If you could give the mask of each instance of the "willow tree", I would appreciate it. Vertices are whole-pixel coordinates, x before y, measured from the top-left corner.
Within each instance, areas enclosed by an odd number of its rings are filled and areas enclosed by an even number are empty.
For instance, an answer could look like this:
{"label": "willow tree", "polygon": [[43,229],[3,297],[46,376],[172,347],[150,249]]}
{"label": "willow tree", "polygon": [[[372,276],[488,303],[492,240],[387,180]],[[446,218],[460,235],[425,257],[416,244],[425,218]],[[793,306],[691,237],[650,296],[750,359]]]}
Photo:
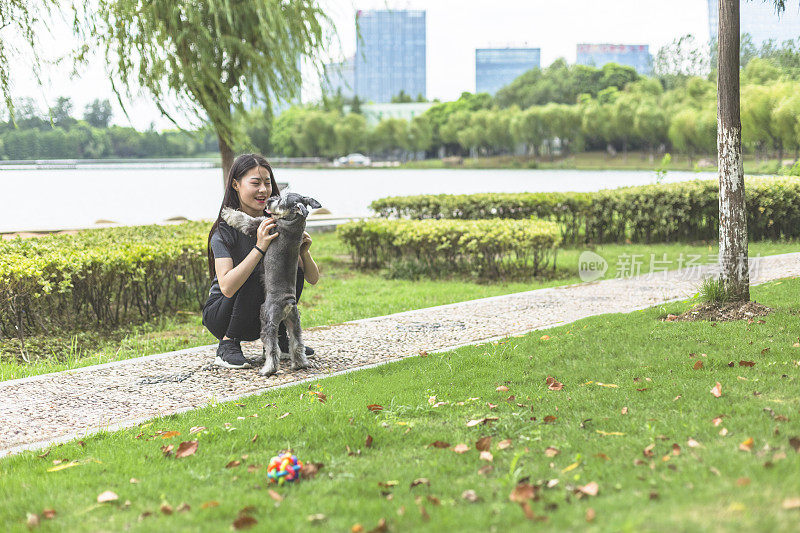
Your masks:
{"label": "willow tree", "polygon": [[244,111],[246,103],[262,103],[269,112],[276,101],[289,101],[299,96],[301,85],[301,62],[304,57],[316,58],[329,41],[327,32],[333,25],[315,0],[258,0],[248,1],[208,0],[201,2],[190,0],[100,0],[92,10],[76,17],[76,25],[88,44],[96,42],[104,51],[113,88],[124,110],[123,94],[128,97],[140,87],[149,93],[159,110],[177,125],[173,115],[177,109],[196,123],[210,123],[216,133],[221,156],[224,181],[233,159],[233,145],[246,139],[244,132],[235,126],[234,115],[235,110]]}
{"label": "willow tree", "polygon": [[[0,96],[4,102],[9,113],[9,119],[14,122],[14,109],[11,92],[12,80],[8,57],[17,55],[21,52],[19,44],[29,48],[33,58],[32,70],[40,85],[39,70],[39,57],[37,51],[36,31],[42,17],[47,16],[50,10],[55,4],[55,0],[47,0],[35,2],[28,2],[24,0],[0,0]],[[14,45],[15,41],[18,41],[18,45]]]}

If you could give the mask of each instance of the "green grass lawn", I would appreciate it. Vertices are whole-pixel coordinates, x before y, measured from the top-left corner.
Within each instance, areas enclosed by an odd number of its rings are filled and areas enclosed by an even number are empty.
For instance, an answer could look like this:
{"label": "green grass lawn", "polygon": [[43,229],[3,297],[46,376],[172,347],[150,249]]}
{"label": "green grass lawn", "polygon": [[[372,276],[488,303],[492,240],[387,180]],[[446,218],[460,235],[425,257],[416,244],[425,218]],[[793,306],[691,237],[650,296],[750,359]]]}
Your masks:
{"label": "green grass lawn", "polygon": [[[577,272],[579,254],[589,247],[559,250],[557,260],[558,270],[552,279],[491,282],[479,282],[465,279],[421,280],[388,279],[382,271],[360,272],[353,268],[346,249],[333,232],[313,235],[312,253],[321,268],[321,279],[315,287],[306,283],[300,303],[303,325],[307,328],[480,298],[580,282]],[[68,335],[30,338],[26,341],[29,347],[36,347],[41,356],[26,364],[19,356],[18,340],[12,339],[0,340],[0,381],[215,343],[218,341],[203,327],[199,310],[184,310],[175,315],[138,325],[129,325],[109,331],[89,331]],[[612,278],[620,274],[616,265],[625,256],[635,256],[642,273],[650,272],[651,253],[659,261],[665,253],[671,269],[678,268],[681,259],[707,262],[710,257],[716,257],[717,247],[703,243],[689,244],[678,243],[645,245],[602,245],[592,249],[610,263],[605,278]],[[800,243],[764,241],[749,244],[750,256],[761,256],[800,251]]]}
{"label": "green grass lawn", "polygon": [[[641,531],[797,531],[800,508],[789,508],[800,493],[800,408],[797,383],[800,378],[800,279],[794,278],[753,287],[751,297],[777,310],[759,322],[662,322],[661,317],[688,309],[692,301],[677,302],[628,314],[603,315],[519,337],[425,356],[273,391],[234,403],[214,404],[186,414],[157,419],[143,425],[4,459],[0,463],[0,522],[5,530],[24,530],[28,514],[56,510],[55,518],[41,520],[41,530],[227,530],[241,514],[256,520],[258,530],[290,531],[316,529],[343,532],[360,523],[367,532],[384,519],[391,531],[527,531],[533,528]],[[270,457],[288,446],[304,461],[325,464],[316,477],[292,485],[268,486],[265,469]],[[528,503],[534,522],[509,497],[519,482],[532,485],[537,497]],[[180,459],[164,456],[161,447],[197,439],[197,453]],[[96,497],[108,489],[119,495],[116,502],[97,504]],[[491,460],[475,449],[479,440],[488,438]],[[562,390],[548,390],[548,375],[563,383]],[[598,494],[579,497],[581,486],[586,492],[596,482]],[[479,499],[472,504],[461,496],[471,489]],[[722,386],[720,398],[710,392],[717,382]],[[166,503],[173,514],[159,511]],[[465,454],[453,449],[465,443]],[[449,447],[429,446],[438,440]],[[207,428],[190,434],[195,425]],[[183,502],[191,509],[177,512]],[[497,418],[472,426],[470,422]]]}

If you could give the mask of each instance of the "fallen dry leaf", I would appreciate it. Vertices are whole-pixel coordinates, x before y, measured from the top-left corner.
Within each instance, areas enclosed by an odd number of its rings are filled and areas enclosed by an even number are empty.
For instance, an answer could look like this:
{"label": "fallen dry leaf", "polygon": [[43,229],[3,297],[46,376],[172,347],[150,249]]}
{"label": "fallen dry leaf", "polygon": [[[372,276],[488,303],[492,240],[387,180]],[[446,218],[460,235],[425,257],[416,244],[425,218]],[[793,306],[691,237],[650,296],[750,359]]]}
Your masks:
{"label": "fallen dry leaf", "polygon": [[300,472],[300,474],[303,478],[308,479],[314,478],[317,474],[324,466],[324,464],[320,462],[315,463],[313,462],[304,462]]}
{"label": "fallen dry leaf", "polygon": [[508,392],[509,390],[509,388],[507,386],[503,385],[496,387],[496,391],[503,392]]}
{"label": "fallen dry leaf", "polygon": [[550,376],[549,375],[546,379],[546,383],[547,385],[549,390],[553,390],[555,391],[562,390],[563,388],[563,383],[559,382],[554,378]]}
{"label": "fallen dry leaf", "polygon": [[488,462],[492,462],[493,460],[493,455],[488,451],[481,451],[480,454],[480,459]]}
{"label": "fallen dry leaf", "polygon": [[241,464],[241,461],[239,460],[233,460],[226,464],[225,468],[228,469],[232,468],[237,467]]}
{"label": "fallen dry leaf", "polygon": [[351,533],[363,533],[364,530],[363,526],[359,523],[355,523],[351,528]]}
{"label": "fallen dry leaf", "polygon": [[586,512],[585,519],[587,522],[591,522],[595,519],[596,515],[596,511],[592,508],[588,508]]}
{"label": "fallen dry leaf", "polygon": [[373,438],[371,435],[368,435],[365,442],[365,447],[369,448],[370,447],[372,446]]}
{"label": "fallen dry leaf", "polygon": [[579,466],[581,462],[574,462],[561,470],[562,474],[573,470]]}
{"label": "fallen dry leaf", "polygon": [[410,487],[411,488],[423,484],[430,486],[430,482],[429,479],[425,478],[418,478],[411,482]]}
{"label": "fallen dry leaf", "polygon": [[51,509],[47,508],[49,509],[44,509],[42,512],[42,517],[46,519],[54,519],[57,513],[54,509]]}
{"label": "fallen dry leaf", "polygon": [[205,426],[195,426],[191,428],[190,427],[189,434],[192,434],[200,432],[207,429]]}
{"label": "fallen dry leaf", "polygon": [[716,382],[715,386],[710,390],[711,394],[716,397],[721,397],[722,393],[721,389],[722,387],[720,383]]}
{"label": "fallen dry leaf", "polygon": [[475,502],[479,501],[479,497],[477,495],[474,490],[466,490],[462,493],[461,498],[471,503],[475,503]]}
{"label": "fallen dry leaf", "polygon": [[183,502],[175,509],[179,512],[187,512],[191,510],[191,506],[187,503]]}
{"label": "fallen dry leaf", "polygon": [[800,437],[795,436],[789,438],[789,442],[791,447],[796,451],[794,452],[800,453]]}
{"label": "fallen dry leaf", "polygon": [[786,498],[782,503],[782,508],[787,510],[790,509],[796,509],[800,508],[800,498]]}
{"label": "fallen dry leaf", "polygon": [[201,509],[205,509],[212,508],[219,506],[219,502],[217,501],[213,500],[211,501],[207,501],[200,505]]}
{"label": "fallen dry leaf", "polygon": [[381,405],[377,404],[371,404],[366,407],[372,412],[377,412],[383,410],[383,408]]}
{"label": "fallen dry leaf", "polygon": [[550,338],[550,336],[548,335],[544,335],[539,338],[542,340],[549,340]]}
{"label": "fallen dry leaf", "polygon": [[749,438],[739,444],[739,450],[748,452],[752,451],[752,449],[754,442],[753,438]]}
{"label": "fallen dry leaf", "polygon": [[[369,533],[384,533],[388,531],[387,523],[385,518],[381,518],[378,523],[376,527],[369,531]],[[399,516],[400,515],[404,514],[405,510],[404,506],[400,506],[402,507],[398,511]]]}
{"label": "fallen dry leaf", "polygon": [[470,448],[467,444],[461,443],[456,445],[453,449],[454,452],[462,454],[467,452],[471,449]]}
{"label": "fallen dry leaf", "polygon": [[476,449],[480,451],[486,451],[490,449],[491,443],[491,436],[486,436],[479,439],[478,440],[475,445]]}
{"label": "fallen dry leaf", "polygon": [[277,502],[279,502],[283,501],[284,497],[273,489],[268,489],[268,494],[271,498]]}
{"label": "fallen dry leaf", "polygon": [[578,486],[578,491],[584,494],[591,496],[596,496],[599,490],[599,485],[594,481],[582,486]]}
{"label": "fallen dry leaf", "polygon": [[655,448],[655,443],[653,443],[644,448],[643,453],[644,457],[652,458],[654,455],[653,449]]}
{"label": "fallen dry leaf", "polygon": [[248,515],[244,514],[237,517],[232,524],[233,530],[239,530],[248,529],[252,527],[258,523],[256,519]]}
{"label": "fallen dry leaf", "polygon": [[554,457],[560,453],[560,451],[556,448],[551,446],[545,449],[544,454],[546,457],[550,458]]}
{"label": "fallen dry leaf", "polygon": [[27,526],[29,529],[33,529],[39,526],[40,524],[40,520],[38,515],[36,514],[31,513],[27,513],[27,517],[26,522]]}
{"label": "fallen dry leaf", "polygon": [[118,500],[118,495],[112,491],[104,491],[97,496],[97,503],[105,503]]}
{"label": "fallen dry leaf", "polygon": [[623,407],[621,411],[622,416],[623,415],[627,415],[628,413],[628,407]]}
{"label": "fallen dry leaf", "polygon": [[175,454],[175,458],[184,458],[194,454],[198,448],[198,441],[194,440],[195,441],[189,441],[181,442]]}
{"label": "fallen dry leaf", "polygon": [[512,446],[512,442],[511,439],[504,439],[498,443],[497,447],[501,450],[508,448]]}
{"label": "fallen dry leaf", "polygon": [[751,481],[750,478],[743,477],[737,479],[736,484],[738,486],[745,486],[749,485]]}
{"label": "fallen dry leaf", "polygon": [[712,420],[712,424],[716,427],[720,425],[722,421],[722,414],[721,416],[717,417]]}
{"label": "fallen dry leaf", "polygon": [[487,464],[478,469],[478,474],[481,475],[486,475],[492,472],[494,468],[494,466],[490,464]]}
{"label": "fallen dry leaf", "polygon": [[755,366],[755,362],[751,361],[740,360],[739,362],[739,366],[751,367]]}
{"label": "fallen dry leaf", "polygon": [[517,503],[524,503],[529,501],[539,499],[537,494],[538,488],[526,482],[521,483],[517,484],[511,492],[509,496],[510,501]]}
{"label": "fallen dry leaf", "polygon": [[467,427],[473,427],[481,424],[485,424],[499,420],[499,418],[497,417],[485,417],[487,418],[479,419],[474,419],[467,422]]}
{"label": "fallen dry leaf", "polygon": [[694,370],[698,370],[702,368],[703,367],[703,363],[701,360],[697,360],[693,367]]}
{"label": "fallen dry leaf", "polygon": [[170,515],[173,513],[173,508],[168,503],[163,503],[160,507],[161,514]]}
{"label": "fallen dry leaf", "polygon": [[161,439],[166,439],[171,438],[175,436],[179,436],[181,433],[178,431],[169,431],[161,434]]}
{"label": "fallen dry leaf", "polygon": [[690,448],[694,448],[702,446],[701,445],[699,442],[692,438],[689,438],[687,442],[687,444]]}
{"label": "fallen dry leaf", "polygon": [[171,445],[165,445],[160,448],[162,452],[165,457],[170,455],[174,449],[174,445],[170,444]]}
{"label": "fallen dry leaf", "polygon": [[437,440],[428,445],[429,447],[440,448],[449,448],[450,444],[446,442],[438,440]]}
{"label": "fallen dry leaf", "polygon": [[544,417],[543,422],[546,424],[554,423],[556,421],[557,417],[550,415],[548,415]]}

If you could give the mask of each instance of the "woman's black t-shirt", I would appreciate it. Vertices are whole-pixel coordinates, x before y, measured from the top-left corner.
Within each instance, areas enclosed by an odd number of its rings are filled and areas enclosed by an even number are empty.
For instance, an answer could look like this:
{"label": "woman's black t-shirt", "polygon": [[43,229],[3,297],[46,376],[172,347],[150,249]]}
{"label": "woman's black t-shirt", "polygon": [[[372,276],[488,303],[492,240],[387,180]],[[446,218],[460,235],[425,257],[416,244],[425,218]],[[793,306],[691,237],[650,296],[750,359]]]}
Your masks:
{"label": "woman's black t-shirt", "polygon": [[[232,259],[234,267],[241,263],[252,250],[256,243],[256,238],[245,234],[229,226],[224,220],[220,220],[219,225],[210,240],[210,249],[215,259],[228,257]],[[259,303],[263,303],[263,256],[251,274],[239,290],[250,293],[260,294]],[[219,286],[218,277],[214,276],[209,294],[209,299],[215,299],[220,296],[224,297]],[[296,288],[296,294],[298,298],[302,290],[304,275],[302,270],[298,265]]]}

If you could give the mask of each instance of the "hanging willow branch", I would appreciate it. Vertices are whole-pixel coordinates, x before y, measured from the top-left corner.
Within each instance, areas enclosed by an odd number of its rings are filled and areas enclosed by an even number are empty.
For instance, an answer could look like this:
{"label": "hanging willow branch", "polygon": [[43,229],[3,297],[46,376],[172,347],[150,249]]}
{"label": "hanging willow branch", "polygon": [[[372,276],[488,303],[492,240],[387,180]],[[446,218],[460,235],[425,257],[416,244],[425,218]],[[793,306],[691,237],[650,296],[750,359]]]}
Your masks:
{"label": "hanging willow branch", "polygon": [[246,139],[233,123],[232,110],[244,111],[244,102],[261,102],[269,112],[276,102],[292,100],[298,96],[301,88],[301,60],[308,57],[319,72],[321,66],[320,56],[329,41],[328,28],[334,28],[315,0],[195,0],[100,0],[92,13],[75,11],[75,28],[83,37],[86,44],[79,60],[88,61],[90,45],[99,45],[104,52],[115,92],[124,110],[123,96],[131,97],[131,90],[141,87],[148,91],[163,114],[178,125],[167,109],[174,102],[178,110],[201,123],[209,121],[219,137],[221,150]]}

